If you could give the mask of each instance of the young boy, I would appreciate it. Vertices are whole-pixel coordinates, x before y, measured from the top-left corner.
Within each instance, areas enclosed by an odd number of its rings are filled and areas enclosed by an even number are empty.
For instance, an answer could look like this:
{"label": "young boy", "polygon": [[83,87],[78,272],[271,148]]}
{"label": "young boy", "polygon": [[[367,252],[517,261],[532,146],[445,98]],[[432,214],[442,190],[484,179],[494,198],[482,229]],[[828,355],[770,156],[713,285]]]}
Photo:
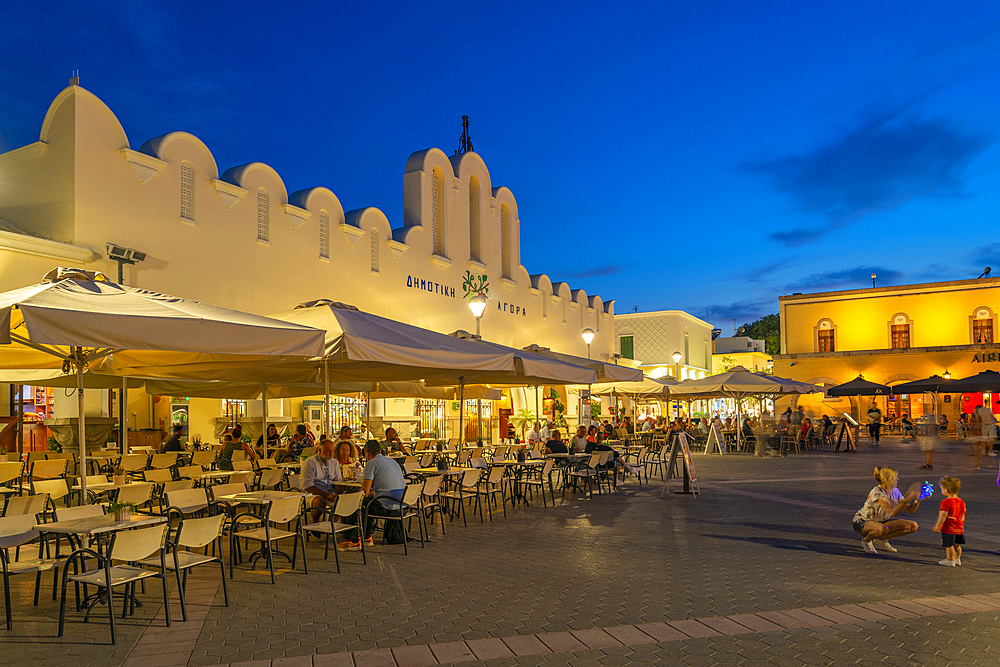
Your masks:
{"label": "young boy", "polygon": [[953,567],[961,564],[962,545],[966,544],[964,536],[964,525],[966,510],[966,506],[963,500],[957,496],[962,482],[956,477],[944,477],[939,482],[940,489],[945,498],[940,505],[939,517],[933,531],[942,533],[942,545],[946,550],[946,559],[939,561],[939,565]]}

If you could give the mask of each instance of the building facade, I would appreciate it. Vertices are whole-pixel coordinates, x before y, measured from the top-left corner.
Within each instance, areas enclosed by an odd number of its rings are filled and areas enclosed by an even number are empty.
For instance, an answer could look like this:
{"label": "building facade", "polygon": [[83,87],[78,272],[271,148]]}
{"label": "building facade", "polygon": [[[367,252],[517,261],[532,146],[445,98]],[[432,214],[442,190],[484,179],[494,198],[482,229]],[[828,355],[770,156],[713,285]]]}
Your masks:
{"label": "building facade", "polygon": [[[989,369],[1000,370],[1000,346],[996,342],[1000,278],[987,278],[809,294],[786,295],[779,298],[782,354],[774,356],[774,374],[830,387],[863,375],[866,380],[890,385],[947,373],[958,379]],[[929,395],[877,399],[884,411],[897,416],[905,412],[914,417],[935,411]],[[936,409],[952,418],[963,412],[969,412],[984,399],[980,394],[943,398]],[[847,411],[849,400],[815,396],[803,399],[809,412]]]}
{"label": "building facade", "polygon": [[[701,378],[712,372],[712,325],[678,309],[637,313],[618,314],[615,319],[615,352],[623,358],[638,361],[638,367],[652,377],[674,377],[682,380]],[[676,362],[673,357],[674,353],[680,353],[680,359]]]}
{"label": "building facade", "polygon": [[712,361],[712,372],[717,373],[725,371],[736,366],[741,366],[753,372],[764,373],[770,373],[773,365],[773,358],[765,352],[765,341],[754,339],[744,336],[719,338],[713,340],[714,350]]}
{"label": "building facade", "polygon": [[[134,147],[113,112],[93,94],[74,84],[56,96],[43,120],[38,141],[0,156],[0,256],[0,291],[37,283],[54,266],[73,266],[102,271],[114,279],[120,267],[105,252],[108,243],[142,251],[146,259],[123,270],[125,284],[264,315],[287,311],[302,302],[322,298],[348,303],[374,314],[445,333],[475,329],[475,320],[466,303],[471,290],[487,289],[489,302],[480,324],[483,338],[517,348],[533,344],[584,357],[588,351],[580,333],[589,327],[596,334],[590,347],[593,358],[611,360],[614,348],[614,303],[523,267],[520,255],[521,223],[517,201],[510,189],[494,183],[483,159],[472,151],[451,157],[435,147],[410,154],[403,173],[403,218],[394,224],[384,212],[371,206],[345,212],[334,190],[319,185],[291,192],[275,169],[258,161],[221,170],[208,146],[188,132],[170,132]],[[135,426],[142,426],[147,410],[139,406]],[[218,400],[207,411],[219,414]]]}

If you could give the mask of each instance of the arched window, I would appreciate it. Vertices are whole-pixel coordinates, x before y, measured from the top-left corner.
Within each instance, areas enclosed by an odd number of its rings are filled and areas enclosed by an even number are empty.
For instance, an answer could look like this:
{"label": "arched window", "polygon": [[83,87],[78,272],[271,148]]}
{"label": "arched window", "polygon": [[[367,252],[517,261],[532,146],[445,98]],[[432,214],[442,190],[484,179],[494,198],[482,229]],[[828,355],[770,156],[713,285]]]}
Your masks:
{"label": "arched window", "polygon": [[835,331],[832,322],[828,319],[820,320],[817,330],[817,352],[835,352]]}
{"label": "arched window", "polygon": [[474,175],[470,177],[469,186],[469,224],[470,246],[470,259],[477,261],[482,262],[481,235],[481,208],[480,204],[481,196],[480,183],[477,177]]}
{"label": "arched window", "polygon": [[321,210],[319,214],[319,256],[323,259],[329,259],[329,216],[326,210]]}
{"label": "arched window", "polygon": [[[501,206],[501,274],[502,278],[510,279],[512,274],[510,251],[510,210],[508,204],[504,203]],[[565,300],[564,303],[564,321],[566,321],[565,314]]]}
{"label": "arched window", "polygon": [[994,342],[993,312],[988,308],[984,307],[976,310],[972,319],[972,344],[986,344]]}
{"label": "arched window", "polygon": [[269,217],[268,194],[266,190],[262,188],[257,193],[257,241],[269,242]]}
{"label": "arched window", "polygon": [[372,273],[379,273],[379,240],[377,230],[373,227],[370,231],[370,267]]}
{"label": "arched window", "polygon": [[431,204],[433,253],[442,257],[447,257],[446,253],[445,200],[444,175],[440,169],[436,167],[432,169],[432,183]]}
{"label": "arched window", "polygon": [[194,168],[189,162],[182,162],[180,173],[180,217],[185,220],[194,222]]}

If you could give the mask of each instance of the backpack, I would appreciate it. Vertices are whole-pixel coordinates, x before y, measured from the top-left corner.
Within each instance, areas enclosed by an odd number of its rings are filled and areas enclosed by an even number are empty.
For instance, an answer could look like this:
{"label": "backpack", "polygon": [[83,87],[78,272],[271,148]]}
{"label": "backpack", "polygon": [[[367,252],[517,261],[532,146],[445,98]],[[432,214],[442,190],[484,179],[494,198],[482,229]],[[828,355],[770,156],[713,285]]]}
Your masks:
{"label": "backpack", "polygon": [[384,543],[396,545],[404,543],[405,538],[403,528],[400,521],[396,520],[386,520],[383,525],[383,539]]}

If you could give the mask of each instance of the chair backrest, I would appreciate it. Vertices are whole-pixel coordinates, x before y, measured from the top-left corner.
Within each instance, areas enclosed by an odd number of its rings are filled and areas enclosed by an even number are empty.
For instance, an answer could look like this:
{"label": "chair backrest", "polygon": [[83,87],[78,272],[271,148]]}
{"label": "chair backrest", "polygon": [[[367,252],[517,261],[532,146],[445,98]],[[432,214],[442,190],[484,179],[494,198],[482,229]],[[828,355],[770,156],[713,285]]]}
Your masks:
{"label": "chair backrest", "polygon": [[471,450],[465,450],[460,452],[457,458],[456,464],[459,466],[465,466],[470,461],[472,452]]}
{"label": "chair backrest", "polygon": [[420,463],[421,467],[429,467],[433,462],[433,454],[424,454],[421,458]]}
{"label": "chair backrest", "polygon": [[228,483],[211,486],[209,490],[213,500],[221,496],[247,492],[247,488],[245,484],[239,483]]}
{"label": "chair backrest", "polygon": [[268,515],[268,519],[271,523],[278,524],[286,524],[296,519],[300,512],[304,498],[296,496],[272,501]]}
{"label": "chair backrest", "polygon": [[253,471],[253,465],[251,461],[243,460],[238,461],[234,459],[232,463],[234,471]]}
{"label": "chair backrest", "polygon": [[529,459],[541,459],[542,455],[541,450],[535,448],[527,451],[527,455]]}
{"label": "chair backrest", "polygon": [[150,461],[149,467],[153,469],[167,469],[177,464],[178,452],[166,452],[168,453],[157,454],[153,454]]}
{"label": "chair backrest", "polygon": [[0,463],[0,484],[19,478],[22,475],[23,465],[20,461],[11,461],[13,462]]}
{"label": "chair backrest", "polygon": [[416,506],[419,501],[422,491],[425,485],[421,482],[410,484],[405,488],[403,499],[403,503],[412,507]]}
{"label": "chair backrest", "polygon": [[419,467],[419,462],[412,462],[404,461],[403,468],[404,474],[410,474]]}
{"label": "chair backrest", "polygon": [[48,452],[42,451],[32,451],[28,453],[27,462],[28,466],[39,460],[45,460]]}
{"label": "chair backrest", "polygon": [[145,470],[143,476],[145,481],[160,484],[164,484],[173,480],[172,475],[169,470]]}
{"label": "chair backrest", "polygon": [[504,460],[508,457],[508,453],[511,447],[507,446],[497,446],[494,451],[494,459]]}
{"label": "chair backrest", "polygon": [[554,466],[554,459],[549,458],[544,462],[541,473],[543,477],[548,475],[552,470]]}
{"label": "chair backrest", "polygon": [[135,483],[120,487],[119,488],[116,502],[131,502],[137,505],[142,505],[146,503],[151,499],[153,486],[153,483]]}
{"label": "chair backrest", "polygon": [[97,504],[93,505],[89,505],[60,508],[55,509],[55,517],[56,521],[68,521],[87,518],[105,516],[105,506]]}
{"label": "chair backrest", "polygon": [[281,483],[284,477],[284,471],[280,469],[265,469],[261,474],[259,485],[260,489],[271,488]]}
{"label": "chair backrest", "polygon": [[303,448],[300,456],[303,456],[307,458],[313,456],[318,452],[318,448],[314,446],[312,447],[307,447]]}
{"label": "chair backrest", "polygon": [[198,507],[207,506],[209,502],[207,491],[203,488],[188,488],[184,489],[175,489],[171,490],[166,493],[167,503],[169,506],[180,507]]}
{"label": "chair backrest", "polygon": [[229,476],[229,483],[241,483],[245,485],[249,485],[253,483],[254,475],[253,471],[236,471]]}
{"label": "chair backrest", "polygon": [[44,512],[48,504],[48,494],[42,492],[42,494],[23,496],[12,495],[8,497],[4,509],[3,516],[8,516],[26,514],[33,517],[38,514]]}
{"label": "chair backrest", "polygon": [[337,516],[348,516],[355,513],[360,507],[364,494],[360,492],[339,494],[334,512]]}
{"label": "chair backrest", "polygon": [[64,497],[69,494],[69,487],[65,479],[61,478],[57,479],[34,481],[32,483],[32,490],[34,494],[48,494],[51,500],[55,501]]}
{"label": "chair backrest", "polygon": [[462,487],[475,487],[480,477],[480,469],[472,468],[464,472],[461,483]]}
{"label": "chair backrest", "polygon": [[594,468],[599,465],[600,465],[602,457],[602,452],[596,452],[591,454],[587,466],[590,468]]}
{"label": "chair backrest", "polygon": [[66,474],[68,463],[67,459],[54,459],[52,460],[36,460],[31,466],[31,470],[30,475],[32,480],[48,480],[60,477]]}
{"label": "chair backrest", "polygon": [[214,463],[216,456],[215,451],[196,451],[192,453],[191,460],[192,465],[206,466],[210,466]]}
{"label": "chair backrest", "polygon": [[637,460],[642,461],[645,457],[647,453],[648,449],[648,447],[647,446],[643,446],[639,451],[637,455]]}
{"label": "chair backrest", "polygon": [[183,466],[178,468],[178,475],[182,478],[189,477],[193,474],[199,474],[205,471],[200,465],[192,465],[190,466]]}
{"label": "chair backrest", "polygon": [[106,475],[89,475],[85,477],[88,488],[96,484],[106,484],[108,480]]}
{"label": "chair backrest", "polygon": [[475,447],[471,450],[472,452],[472,458],[482,458],[484,455],[484,447]]}
{"label": "chair backrest", "polygon": [[20,546],[29,542],[38,537],[38,533],[31,528],[36,523],[35,516],[28,514],[11,514],[0,518],[0,550]]}
{"label": "chair backrest", "polygon": [[419,457],[411,455],[407,455],[404,459],[404,466],[412,464],[414,468],[419,466]]}
{"label": "chair backrest", "polygon": [[131,454],[121,457],[120,466],[125,472],[134,472],[145,469],[148,459],[147,455],[142,453],[137,453],[135,454]]}
{"label": "chair backrest", "polygon": [[256,469],[273,469],[277,468],[277,462],[272,458],[267,459],[263,459],[258,461],[252,462]]}
{"label": "chair backrest", "polygon": [[238,461],[246,461],[246,452],[241,449],[240,450],[236,450],[232,452],[231,459],[234,463]]}
{"label": "chair backrest", "polygon": [[177,535],[177,544],[182,547],[191,548],[202,548],[211,543],[222,535],[226,517],[225,513],[209,517],[196,519],[185,519],[179,524]]}
{"label": "chair backrest", "polygon": [[110,548],[109,555],[111,559],[128,562],[142,560],[160,551],[164,545],[168,526],[167,522],[153,527],[116,532]]}
{"label": "chair backrest", "polygon": [[57,453],[59,452],[50,452],[46,456],[47,460],[65,460],[67,463],[67,474],[72,475],[76,474],[76,454],[69,452]]}
{"label": "chair backrest", "polygon": [[427,496],[436,496],[438,493],[443,479],[443,475],[433,475],[426,478],[423,488],[423,494]]}
{"label": "chair backrest", "polygon": [[163,483],[163,490],[164,493],[174,492],[192,489],[194,484],[193,480],[187,479],[183,479],[185,480],[170,481]]}
{"label": "chair backrest", "polygon": [[488,479],[488,484],[498,484],[501,480],[505,472],[505,469],[501,467],[491,468]]}
{"label": "chair backrest", "polygon": [[487,461],[483,458],[473,458],[468,461],[473,469],[484,469],[488,467]]}

